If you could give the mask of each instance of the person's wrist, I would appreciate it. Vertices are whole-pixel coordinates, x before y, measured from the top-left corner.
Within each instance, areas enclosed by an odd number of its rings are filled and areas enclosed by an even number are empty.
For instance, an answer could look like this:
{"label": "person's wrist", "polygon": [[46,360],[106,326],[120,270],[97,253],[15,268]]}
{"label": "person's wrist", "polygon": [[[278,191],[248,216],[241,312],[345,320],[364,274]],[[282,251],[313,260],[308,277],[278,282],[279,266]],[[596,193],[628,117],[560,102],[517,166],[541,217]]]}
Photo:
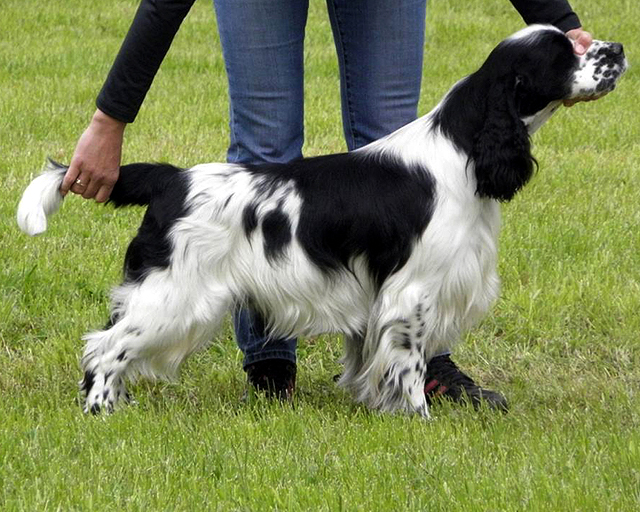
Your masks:
{"label": "person's wrist", "polygon": [[123,133],[126,127],[126,123],[122,121],[116,119],[97,109],[92,117],[91,124],[98,128],[102,130],[106,130],[118,133]]}

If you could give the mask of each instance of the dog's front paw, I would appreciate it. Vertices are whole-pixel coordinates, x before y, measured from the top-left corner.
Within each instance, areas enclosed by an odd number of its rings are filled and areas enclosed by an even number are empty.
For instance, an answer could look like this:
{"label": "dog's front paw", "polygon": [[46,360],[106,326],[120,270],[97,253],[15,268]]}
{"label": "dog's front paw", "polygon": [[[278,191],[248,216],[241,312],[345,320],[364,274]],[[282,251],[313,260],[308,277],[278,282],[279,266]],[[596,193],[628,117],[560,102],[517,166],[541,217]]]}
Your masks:
{"label": "dog's front paw", "polygon": [[122,378],[116,375],[111,372],[103,373],[96,371],[86,370],[83,379],[80,383],[80,388],[85,393],[84,413],[90,413],[96,415],[103,412],[112,413],[121,400],[126,402],[130,402],[130,397],[126,389]]}

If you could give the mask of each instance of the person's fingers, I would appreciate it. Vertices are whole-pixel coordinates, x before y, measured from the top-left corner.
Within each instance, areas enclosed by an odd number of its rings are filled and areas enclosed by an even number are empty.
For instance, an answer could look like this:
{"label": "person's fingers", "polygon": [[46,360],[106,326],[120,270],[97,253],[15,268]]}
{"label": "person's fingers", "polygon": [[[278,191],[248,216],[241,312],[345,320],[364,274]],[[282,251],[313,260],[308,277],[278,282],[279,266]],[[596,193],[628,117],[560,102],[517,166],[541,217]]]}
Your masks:
{"label": "person's fingers", "polygon": [[63,179],[60,189],[60,193],[64,196],[69,192],[74,184],[80,173],[80,171],[74,163],[73,161],[72,161]]}
{"label": "person's fingers", "polygon": [[85,173],[80,173],[71,186],[70,191],[76,194],[80,195],[84,195],[88,187],[89,183],[89,179]]}
{"label": "person's fingers", "polygon": [[89,199],[94,198],[99,189],[100,189],[101,185],[100,181],[94,178],[90,178],[86,184],[83,181],[81,185],[82,190],[81,194],[84,199]]}
{"label": "person's fingers", "polygon": [[576,98],[565,100],[563,100],[563,104],[567,107],[571,107],[578,103],[583,102],[589,102],[597,100],[607,95],[608,93],[609,92],[605,92],[594,96],[581,98]]}
{"label": "person's fingers", "polygon": [[118,170],[94,171],[94,172],[86,170],[76,171],[70,166],[71,171],[68,170],[64,178],[60,190],[63,195],[70,191],[75,194],[80,195],[85,199],[95,198],[99,202],[105,202],[110,194],[119,174]]}
{"label": "person's fingers", "polygon": [[105,185],[103,185],[98,191],[95,196],[95,201],[99,203],[102,203],[106,201],[109,197],[113,189],[113,185],[109,186]]}
{"label": "person's fingers", "polygon": [[108,198],[117,180],[119,173],[118,169],[109,169],[111,170],[93,171],[95,172],[83,171],[73,183],[70,190],[74,193],[80,195],[85,199],[94,199],[99,202],[105,202]]}
{"label": "person's fingers", "polygon": [[583,30],[577,40],[578,46],[580,46],[583,51],[583,53],[586,52],[591,45],[593,41],[593,37],[592,36],[589,32],[584,31]]}
{"label": "person's fingers", "polygon": [[581,28],[577,28],[569,31],[565,34],[572,40],[574,51],[577,55],[583,55],[587,51],[591,44],[593,40],[593,38],[591,34]]}
{"label": "person's fingers", "polygon": [[103,202],[107,200],[111,192],[112,191],[119,176],[119,167],[104,169],[101,173],[94,175],[91,185],[95,186],[95,189],[92,188],[91,192],[94,199],[99,202]]}
{"label": "person's fingers", "polygon": [[573,41],[574,47],[574,52],[578,55],[583,55],[587,50],[587,46],[584,44],[582,39],[577,39]]}

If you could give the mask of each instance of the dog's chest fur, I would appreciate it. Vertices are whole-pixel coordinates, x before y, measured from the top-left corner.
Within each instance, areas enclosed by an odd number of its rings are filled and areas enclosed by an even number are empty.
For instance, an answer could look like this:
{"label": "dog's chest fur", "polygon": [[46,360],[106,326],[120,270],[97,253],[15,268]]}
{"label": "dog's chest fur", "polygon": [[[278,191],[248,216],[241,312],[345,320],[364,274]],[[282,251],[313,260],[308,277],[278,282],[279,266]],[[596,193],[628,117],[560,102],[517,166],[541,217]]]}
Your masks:
{"label": "dog's chest fur", "polygon": [[431,347],[433,351],[448,350],[459,340],[462,332],[476,324],[487,312],[498,296],[499,290],[499,279],[497,273],[497,246],[500,227],[500,206],[496,201],[480,198],[466,192],[463,187],[458,195],[444,194],[438,197],[432,220],[403,271],[391,276],[387,284],[389,301],[381,308],[392,322],[402,311],[414,311],[407,319],[409,330],[421,343]]}
{"label": "dog's chest fur", "polygon": [[485,314],[498,295],[499,289],[499,280],[496,269],[497,265],[497,247],[500,224],[500,208],[497,201],[475,198],[467,205],[449,204],[442,205],[442,211],[434,225],[434,230],[441,230],[442,236],[436,235],[430,238],[435,242],[433,250],[435,260],[443,269],[438,302],[446,313],[443,322],[447,323],[451,319],[451,326],[443,325],[443,329],[452,328],[452,332],[442,336],[446,345],[459,338],[460,333],[474,325]]}

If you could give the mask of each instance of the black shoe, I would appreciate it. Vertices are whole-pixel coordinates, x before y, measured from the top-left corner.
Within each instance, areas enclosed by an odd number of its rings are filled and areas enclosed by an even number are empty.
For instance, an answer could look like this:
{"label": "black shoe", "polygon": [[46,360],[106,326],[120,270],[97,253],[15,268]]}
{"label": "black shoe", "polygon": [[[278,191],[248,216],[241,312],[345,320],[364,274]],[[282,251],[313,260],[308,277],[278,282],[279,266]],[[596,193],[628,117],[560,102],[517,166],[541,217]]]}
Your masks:
{"label": "black shoe", "polygon": [[276,398],[282,401],[289,401],[292,399],[295,387],[296,371],[296,365],[287,360],[276,359],[257,362],[249,365],[245,368],[248,378],[248,383],[256,390],[264,393],[269,398]]}
{"label": "black shoe", "polygon": [[448,398],[457,403],[471,403],[476,409],[483,405],[505,412],[509,409],[506,398],[500,393],[480,388],[471,378],[461,371],[451,359],[449,355],[442,355],[433,358],[427,365],[427,375],[425,379],[425,395],[429,404],[439,397]]}

